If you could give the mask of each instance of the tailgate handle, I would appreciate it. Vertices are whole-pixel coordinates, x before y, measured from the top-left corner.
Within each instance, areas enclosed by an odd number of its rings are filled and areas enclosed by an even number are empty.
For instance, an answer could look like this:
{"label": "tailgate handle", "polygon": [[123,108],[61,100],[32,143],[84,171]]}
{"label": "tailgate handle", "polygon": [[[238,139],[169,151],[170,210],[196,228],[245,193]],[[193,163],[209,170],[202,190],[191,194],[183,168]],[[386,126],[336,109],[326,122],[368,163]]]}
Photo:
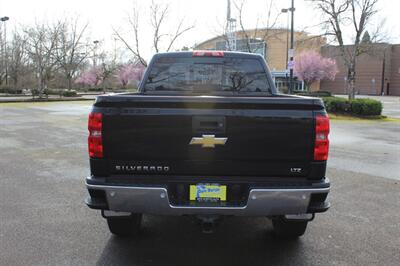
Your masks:
{"label": "tailgate handle", "polygon": [[214,117],[200,116],[196,116],[192,118],[192,125],[193,133],[197,134],[212,133],[225,133],[225,117]]}
{"label": "tailgate handle", "polygon": [[222,126],[222,124],[220,125],[221,124],[217,121],[200,121],[200,127],[203,128],[209,128],[213,129],[214,128],[219,128],[217,127]]}

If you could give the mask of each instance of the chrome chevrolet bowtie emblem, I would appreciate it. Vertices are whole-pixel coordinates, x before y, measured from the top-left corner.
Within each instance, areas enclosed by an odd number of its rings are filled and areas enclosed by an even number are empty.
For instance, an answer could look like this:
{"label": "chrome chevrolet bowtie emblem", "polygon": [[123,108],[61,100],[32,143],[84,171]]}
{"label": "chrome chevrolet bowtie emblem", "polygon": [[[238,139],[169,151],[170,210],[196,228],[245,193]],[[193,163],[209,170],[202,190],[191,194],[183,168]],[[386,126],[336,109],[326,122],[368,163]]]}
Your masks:
{"label": "chrome chevrolet bowtie emblem", "polygon": [[225,145],[226,142],[228,138],[216,138],[215,135],[202,135],[202,137],[193,137],[190,142],[189,144],[192,145],[202,145],[203,148],[215,148],[215,145]]}

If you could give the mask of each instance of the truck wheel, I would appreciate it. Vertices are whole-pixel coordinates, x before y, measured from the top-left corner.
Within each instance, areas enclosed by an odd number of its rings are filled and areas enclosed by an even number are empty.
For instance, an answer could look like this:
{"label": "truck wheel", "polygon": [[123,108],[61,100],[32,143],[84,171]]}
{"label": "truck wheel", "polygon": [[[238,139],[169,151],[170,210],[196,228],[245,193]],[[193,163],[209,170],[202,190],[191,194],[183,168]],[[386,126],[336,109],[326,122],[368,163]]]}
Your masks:
{"label": "truck wheel", "polygon": [[305,233],[308,222],[309,221],[292,221],[286,220],[282,218],[277,218],[272,220],[274,233],[277,237],[287,239],[293,239],[297,238],[301,236]]}
{"label": "truck wheel", "polygon": [[130,216],[124,217],[114,217],[106,218],[107,220],[108,226],[111,233],[118,236],[132,236],[136,235],[140,231],[140,227],[142,218],[142,214],[131,214]]}

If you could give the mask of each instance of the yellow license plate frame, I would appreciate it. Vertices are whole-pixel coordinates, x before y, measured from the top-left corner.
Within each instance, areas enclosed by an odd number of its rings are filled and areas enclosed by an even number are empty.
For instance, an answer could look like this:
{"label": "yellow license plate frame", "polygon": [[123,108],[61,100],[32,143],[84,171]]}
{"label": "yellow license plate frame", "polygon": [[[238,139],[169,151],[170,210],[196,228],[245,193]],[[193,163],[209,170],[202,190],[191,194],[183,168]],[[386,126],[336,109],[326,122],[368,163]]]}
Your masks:
{"label": "yellow license plate frame", "polygon": [[200,184],[190,185],[189,192],[189,197],[190,201],[203,201],[211,200],[226,201],[227,191],[227,186],[225,185],[216,184],[202,183],[198,183]]}

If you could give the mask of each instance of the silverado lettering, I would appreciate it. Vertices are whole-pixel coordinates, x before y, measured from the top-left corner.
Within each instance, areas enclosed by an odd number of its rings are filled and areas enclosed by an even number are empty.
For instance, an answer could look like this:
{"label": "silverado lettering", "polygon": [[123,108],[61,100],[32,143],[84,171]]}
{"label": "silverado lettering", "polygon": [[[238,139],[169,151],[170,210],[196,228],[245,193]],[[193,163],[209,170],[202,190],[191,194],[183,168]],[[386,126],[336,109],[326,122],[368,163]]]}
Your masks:
{"label": "silverado lettering", "polygon": [[136,171],[141,172],[139,171],[148,172],[167,172],[171,169],[170,168],[169,166],[153,166],[143,165],[145,166],[139,165],[116,165],[115,168],[115,170],[120,171]]}
{"label": "silverado lettering", "polygon": [[85,179],[89,194],[85,203],[91,208],[101,210],[112,233],[118,235],[134,235],[139,231],[142,214],[177,215],[192,215],[200,220],[204,231],[209,231],[218,219],[225,216],[263,216],[272,220],[273,232],[280,237],[298,237],[304,234],[308,223],[316,213],[326,212],[330,205],[326,198],[330,190],[330,181],[325,177],[329,146],[329,121],[322,99],[281,94],[277,91],[265,60],[257,54],[218,51],[159,53],[152,58],[136,93],[124,93],[98,96],[89,115],[89,153],[91,175]]}

